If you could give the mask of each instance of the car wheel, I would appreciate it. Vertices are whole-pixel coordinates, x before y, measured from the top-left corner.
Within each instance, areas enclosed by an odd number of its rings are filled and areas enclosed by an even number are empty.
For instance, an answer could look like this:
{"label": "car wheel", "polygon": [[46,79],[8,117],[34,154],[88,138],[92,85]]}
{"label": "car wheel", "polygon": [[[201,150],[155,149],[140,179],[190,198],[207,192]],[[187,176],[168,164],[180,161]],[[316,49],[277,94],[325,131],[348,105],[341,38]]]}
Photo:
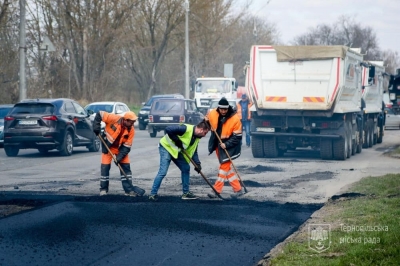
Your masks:
{"label": "car wheel", "polygon": [[61,145],[60,154],[63,156],[69,156],[72,154],[73,150],[73,140],[71,132],[67,131],[67,132],[65,135],[63,143]]}
{"label": "car wheel", "polygon": [[94,137],[92,145],[91,144],[88,148],[90,152],[98,152],[100,149],[101,144],[99,138],[95,136]]}
{"label": "car wheel", "polygon": [[14,147],[10,146],[6,146],[5,144],[4,148],[5,152],[8,157],[15,157],[17,156],[19,152],[19,148]]}
{"label": "car wheel", "polygon": [[142,123],[139,122],[139,130],[145,130],[146,129],[146,125]]}
{"label": "car wheel", "polygon": [[157,136],[157,132],[154,128],[153,130],[150,134],[151,139],[152,138],[155,138]]}

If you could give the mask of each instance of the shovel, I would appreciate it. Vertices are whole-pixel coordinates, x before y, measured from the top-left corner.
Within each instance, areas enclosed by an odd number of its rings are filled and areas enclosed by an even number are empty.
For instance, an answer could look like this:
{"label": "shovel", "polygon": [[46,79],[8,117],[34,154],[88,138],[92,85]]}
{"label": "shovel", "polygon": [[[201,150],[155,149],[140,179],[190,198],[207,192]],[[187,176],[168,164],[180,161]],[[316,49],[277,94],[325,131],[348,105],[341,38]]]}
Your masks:
{"label": "shovel", "polygon": [[[200,174],[207,183],[212,189],[217,196],[221,199],[224,200],[228,200],[224,198],[220,195],[221,194],[217,192],[213,186],[201,171],[199,171]],[[184,149],[181,149],[181,151],[188,159],[189,157],[189,159],[196,169],[197,167],[197,165]]]}
{"label": "shovel", "polygon": [[[125,177],[128,181],[129,179],[125,172],[117,161],[115,156],[111,151],[108,146],[105,142],[103,138],[99,135],[98,136],[98,137],[102,142],[104,146],[105,146],[107,150],[111,155],[114,161],[117,165],[119,168],[121,172]],[[138,194],[139,196],[143,196],[145,192],[146,191],[140,188],[141,187],[133,186],[133,188],[134,192]]]}

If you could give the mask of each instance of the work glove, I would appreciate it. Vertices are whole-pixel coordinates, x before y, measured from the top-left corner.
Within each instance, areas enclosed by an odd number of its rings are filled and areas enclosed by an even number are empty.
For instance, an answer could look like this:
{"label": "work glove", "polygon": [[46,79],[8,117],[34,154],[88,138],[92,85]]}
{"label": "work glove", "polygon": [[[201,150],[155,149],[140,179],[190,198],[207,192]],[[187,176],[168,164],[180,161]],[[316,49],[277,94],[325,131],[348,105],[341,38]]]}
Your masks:
{"label": "work glove", "polygon": [[202,168],[200,162],[199,164],[198,162],[197,167],[194,168],[194,170],[198,173],[200,173]]}
{"label": "work glove", "polygon": [[100,134],[100,129],[93,129],[94,134],[97,136]]}
{"label": "work glove", "polygon": [[184,149],[182,141],[178,138],[175,140],[174,141],[176,146],[181,149]]}
{"label": "work glove", "polygon": [[116,161],[115,159],[114,162],[118,167],[118,165],[123,158],[122,155],[121,157],[119,153],[116,157]]}

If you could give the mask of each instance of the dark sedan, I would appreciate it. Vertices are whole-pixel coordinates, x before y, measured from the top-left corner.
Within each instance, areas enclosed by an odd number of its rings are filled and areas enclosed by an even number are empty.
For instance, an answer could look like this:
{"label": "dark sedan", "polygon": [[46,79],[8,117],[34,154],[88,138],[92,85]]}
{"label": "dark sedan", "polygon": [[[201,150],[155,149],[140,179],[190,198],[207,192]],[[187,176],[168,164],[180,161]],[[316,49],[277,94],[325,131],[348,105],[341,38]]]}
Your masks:
{"label": "dark sedan", "polygon": [[22,101],[16,104],[5,118],[4,133],[4,149],[7,155],[11,157],[17,156],[20,149],[37,149],[41,153],[47,153],[49,150],[56,149],[64,156],[70,156],[73,151],[73,147],[80,146],[85,146],[92,152],[97,152],[100,148],[100,142],[93,132],[92,124],[90,120],[90,115],[76,101],[69,99],[34,99]]}

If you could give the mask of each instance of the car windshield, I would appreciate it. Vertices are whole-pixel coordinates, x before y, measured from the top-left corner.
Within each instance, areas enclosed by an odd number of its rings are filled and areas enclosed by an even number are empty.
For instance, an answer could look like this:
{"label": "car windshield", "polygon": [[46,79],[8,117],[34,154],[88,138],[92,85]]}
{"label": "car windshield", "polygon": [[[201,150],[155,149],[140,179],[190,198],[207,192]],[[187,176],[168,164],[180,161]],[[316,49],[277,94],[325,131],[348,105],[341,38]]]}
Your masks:
{"label": "car windshield", "polygon": [[91,110],[95,113],[97,113],[99,111],[105,111],[111,113],[113,110],[113,105],[109,104],[92,104],[94,105],[89,105],[84,108],[87,110]]}
{"label": "car windshield", "polygon": [[157,101],[152,105],[152,109],[151,112],[154,113],[180,113],[183,108],[184,101],[178,101],[170,100],[172,101],[167,101],[163,100],[165,101]]}
{"label": "car windshield", "polygon": [[11,107],[7,108],[0,108],[0,119],[2,119],[7,115],[11,108]]}
{"label": "car windshield", "polygon": [[227,80],[202,80],[197,82],[196,87],[196,92],[207,93],[227,93],[231,91],[232,87],[231,82]]}
{"label": "car windshield", "polygon": [[12,110],[11,110],[10,114],[53,114],[54,108],[53,104],[47,103],[25,103],[23,104],[16,104]]}

